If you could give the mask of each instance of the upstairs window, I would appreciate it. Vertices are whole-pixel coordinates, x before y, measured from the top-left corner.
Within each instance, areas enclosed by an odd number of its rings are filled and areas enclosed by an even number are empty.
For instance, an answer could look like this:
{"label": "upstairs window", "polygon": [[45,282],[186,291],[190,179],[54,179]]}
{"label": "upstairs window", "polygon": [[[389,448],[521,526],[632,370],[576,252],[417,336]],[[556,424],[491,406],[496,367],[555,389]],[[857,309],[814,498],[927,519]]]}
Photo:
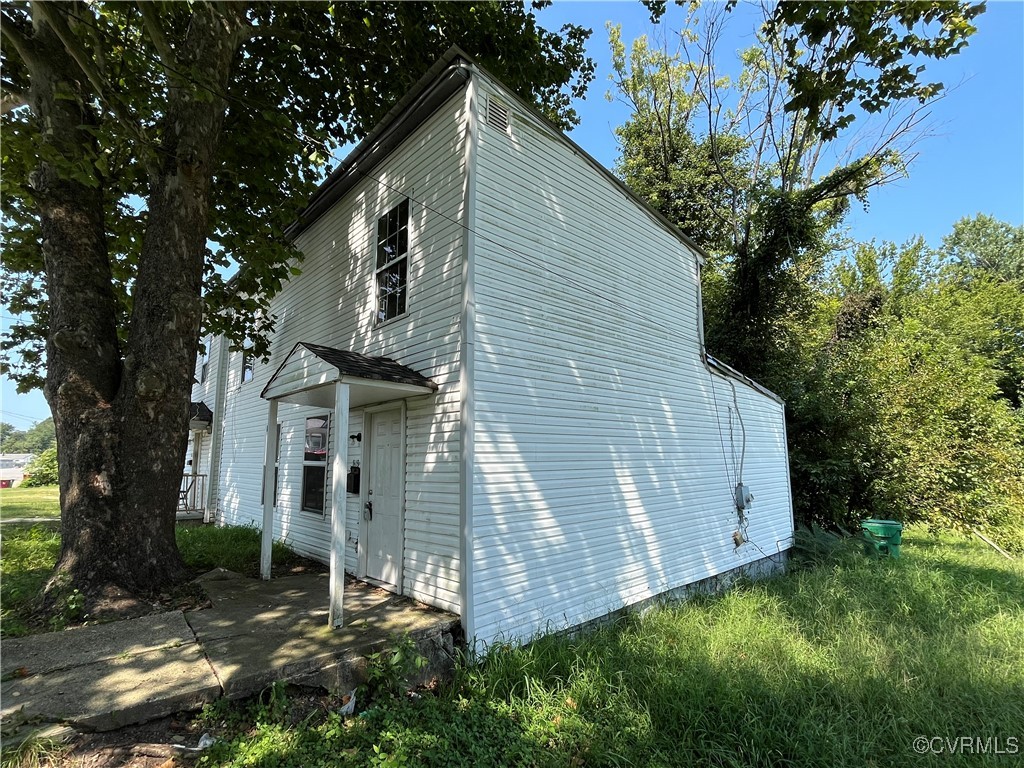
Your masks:
{"label": "upstairs window", "polygon": [[204,340],[203,344],[204,348],[200,358],[200,368],[199,383],[202,384],[207,381],[209,370],[209,350],[212,339]]}
{"label": "upstairs window", "polygon": [[407,198],[378,219],[377,228],[376,271],[376,302],[377,322],[381,323],[405,313],[407,301],[408,233],[409,202]]}
{"label": "upstairs window", "polygon": [[253,345],[251,341],[247,340],[244,345],[242,351],[242,357],[241,380],[243,384],[252,380],[254,373],[254,360]]}

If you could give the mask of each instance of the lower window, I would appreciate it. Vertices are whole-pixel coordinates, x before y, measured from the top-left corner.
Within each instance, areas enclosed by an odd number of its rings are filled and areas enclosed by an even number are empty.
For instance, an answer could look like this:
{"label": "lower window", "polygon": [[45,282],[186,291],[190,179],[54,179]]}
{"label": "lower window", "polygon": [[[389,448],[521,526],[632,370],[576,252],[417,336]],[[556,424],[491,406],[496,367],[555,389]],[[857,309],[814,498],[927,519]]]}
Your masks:
{"label": "lower window", "polygon": [[323,514],[325,510],[327,452],[329,441],[329,417],[325,415],[307,418],[305,425],[303,472],[301,496],[301,510]]}
{"label": "lower window", "polygon": [[302,496],[302,510],[324,513],[324,507],[326,484],[326,467],[304,466],[303,471]]}

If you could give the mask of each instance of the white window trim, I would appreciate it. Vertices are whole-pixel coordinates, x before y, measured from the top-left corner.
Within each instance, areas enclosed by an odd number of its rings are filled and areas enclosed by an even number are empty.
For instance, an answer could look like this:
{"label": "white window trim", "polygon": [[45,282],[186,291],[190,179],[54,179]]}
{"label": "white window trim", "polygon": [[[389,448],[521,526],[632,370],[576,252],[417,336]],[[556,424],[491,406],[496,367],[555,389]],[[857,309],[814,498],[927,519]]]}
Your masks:
{"label": "white window trim", "polygon": [[[327,495],[330,489],[330,485],[327,481],[331,455],[330,447],[331,443],[331,432],[333,425],[330,413],[313,415],[305,417],[303,421],[303,432],[302,447],[303,455],[300,488],[299,509],[303,512],[316,515],[326,516],[328,507],[327,500]],[[324,461],[307,461],[305,457],[307,420],[323,418],[326,422],[325,448]],[[306,467],[322,467],[324,471],[324,490],[321,502],[322,506],[319,510],[305,507],[306,487]]]}
{"label": "white window trim", "polygon": [[[255,379],[255,358],[253,352],[254,345],[251,341],[247,340],[243,345],[241,352],[240,385],[244,385],[251,382]],[[250,373],[249,378],[246,377],[247,360]]]}
{"label": "white window trim", "polygon": [[[375,266],[373,280],[373,313],[374,327],[380,327],[407,316],[410,310],[410,273],[412,246],[412,203],[410,197],[405,197],[389,207],[374,218],[372,252]],[[380,220],[385,217],[392,211],[400,207],[405,202],[407,206],[405,223],[406,235],[406,248],[403,254],[397,256],[381,266],[376,266],[377,250],[380,240]],[[402,312],[384,319],[380,319],[380,293],[379,278],[381,273],[403,260],[406,260],[405,289],[405,305]]]}

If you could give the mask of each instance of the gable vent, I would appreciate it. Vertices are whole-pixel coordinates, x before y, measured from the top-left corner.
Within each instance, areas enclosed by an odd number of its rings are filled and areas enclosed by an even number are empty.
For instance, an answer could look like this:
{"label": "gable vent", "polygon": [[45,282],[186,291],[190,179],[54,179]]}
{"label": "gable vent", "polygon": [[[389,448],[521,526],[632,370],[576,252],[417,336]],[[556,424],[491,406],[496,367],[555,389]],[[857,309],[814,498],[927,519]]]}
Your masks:
{"label": "gable vent", "polygon": [[502,132],[508,132],[510,123],[510,117],[509,108],[501,102],[493,98],[487,99],[487,124],[493,128]]}

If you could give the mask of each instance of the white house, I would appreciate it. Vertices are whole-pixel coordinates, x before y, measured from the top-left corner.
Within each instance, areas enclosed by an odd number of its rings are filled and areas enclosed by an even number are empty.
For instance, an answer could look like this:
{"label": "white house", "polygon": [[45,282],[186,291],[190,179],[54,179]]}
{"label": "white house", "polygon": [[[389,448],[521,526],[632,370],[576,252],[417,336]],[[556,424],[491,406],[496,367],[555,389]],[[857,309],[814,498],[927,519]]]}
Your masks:
{"label": "white house", "polygon": [[441,59],[324,183],[289,233],[305,256],[301,269],[272,303],[278,322],[269,363],[263,364],[213,338],[198,365],[193,399],[210,418],[194,420],[186,473],[204,477],[203,505],[219,522],[264,526],[265,572],[269,573],[269,535],[332,566],[332,622],[340,623],[343,571],[460,616],[467,635],[479,644],[528,638],[542,631],[575,625],[683,586],[781,555],[792,544],[793,524],[782,401],[754,382],[707,356],[703,347],[699,249],[532,108],[456,49]]}

